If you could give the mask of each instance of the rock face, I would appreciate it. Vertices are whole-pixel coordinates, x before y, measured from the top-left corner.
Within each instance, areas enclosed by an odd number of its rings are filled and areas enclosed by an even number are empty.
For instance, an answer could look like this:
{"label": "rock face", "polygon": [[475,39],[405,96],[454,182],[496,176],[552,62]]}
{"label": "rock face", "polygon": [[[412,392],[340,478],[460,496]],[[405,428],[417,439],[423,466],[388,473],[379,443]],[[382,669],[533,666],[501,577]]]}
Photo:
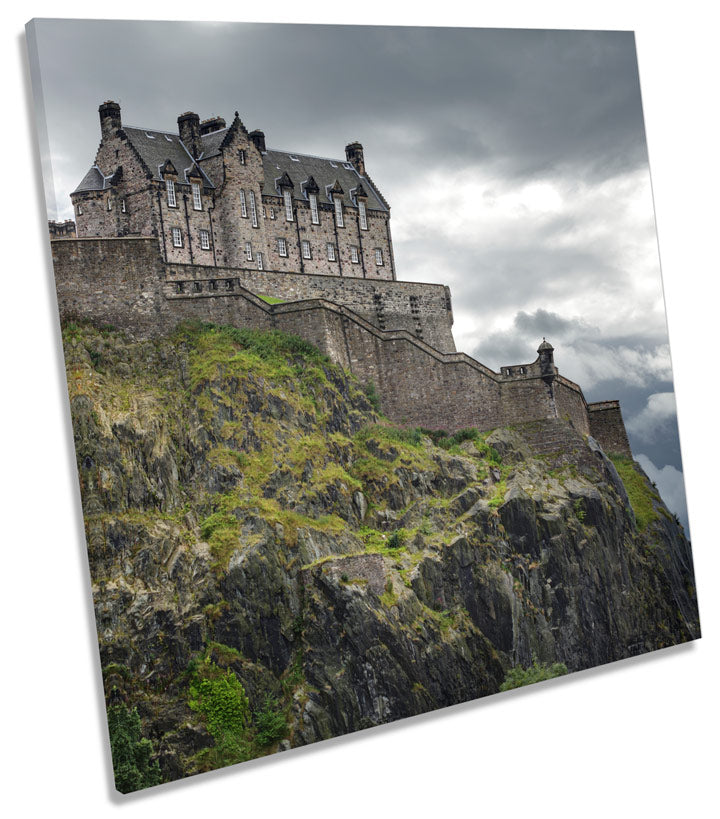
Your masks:
{"label": "rock face", "polygon": [[[138,708],[167,780],[208,768],[207,753],[215,743],[201,714],[189,706],[192,670],[202,657],[232,671],[243,684],[254,716],[247,730],[256,754],[286,749],[497,692],[511,667],[560,662],[574,671],[699,637],[690,545],[637,465],[611,461],[591,438],[557,457],[534,457],[522,428],[434,444],[428,436],[384,425],[355,381],[301,342],[287,337],[197,326],[185,328],[171,338],[134,343],[114,332],[70,325],[64,333],[70,395],[100,647],[108,697]],[[286,728],[262,745],[259,712],[270,697]]]}

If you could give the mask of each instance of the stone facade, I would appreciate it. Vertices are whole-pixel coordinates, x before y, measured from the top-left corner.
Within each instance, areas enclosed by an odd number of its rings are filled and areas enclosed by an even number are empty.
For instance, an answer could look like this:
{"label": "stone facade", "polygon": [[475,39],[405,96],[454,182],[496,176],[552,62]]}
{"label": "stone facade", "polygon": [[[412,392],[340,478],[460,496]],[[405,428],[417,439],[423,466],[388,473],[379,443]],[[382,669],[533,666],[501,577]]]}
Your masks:
{"label": "stone facade", "polygon": [[118,103],[106,102],[99,107],[101,139],[94,163],[72,195],[78,237],[156,236],[164,262],[243,269],[386,280],[395,280],[388,205],[365,170],[363,150],[359,142],[347,145],[345,161],[268,149],[262,131],[247,132],[237,113],[229,127],[220,116],[201,122],[197,114],[189,112],[178,117],[178,133],[124,126]]}
{"label": "stone facade", "polygon": [[76,238],[77,235],[75,222],[71,220],[65,220],[64,222],[48,221],[48,230],[51,239],[62,238]]}
{"label": "stone facade", "polygon": [[[210,272],[200,266],[166,264],[158,251],[155,238],[134,238],[55,240],[52,245],[58,299],[62,320],[85,318],[117,327],[141,338],[170,331],[181,321],[196,319],[263,329],[277,329],[305,338],[355,375],[362,384],[375,383],[385,415],[400,424],[453,431],[470,425],[482,429],[551,418],[563,420],[581,434],[593,434],[604,449],[631,455],[617,401],[588,406],[579,386],[559,375],[553,360],[553,347],[543,340],[535,362],[503,368],[498,374],[465,354],[453,351],[451,307],[444,287],[406,282],[377,282],[316,275],[270,273],[256,280],[241,269],[217,268]],[[420,319],[426,336],[439,338],[445,349],[429,343],[411,327],[387,326],[395,317],[401,322],[405,301],[412,297],[423,305]],[[375,306],[374,287],[387,290],[387,302],[398,306],[384,313],[383,328]],[[269,289],[287,302],[269,304],[249,289],[265,294]]]}

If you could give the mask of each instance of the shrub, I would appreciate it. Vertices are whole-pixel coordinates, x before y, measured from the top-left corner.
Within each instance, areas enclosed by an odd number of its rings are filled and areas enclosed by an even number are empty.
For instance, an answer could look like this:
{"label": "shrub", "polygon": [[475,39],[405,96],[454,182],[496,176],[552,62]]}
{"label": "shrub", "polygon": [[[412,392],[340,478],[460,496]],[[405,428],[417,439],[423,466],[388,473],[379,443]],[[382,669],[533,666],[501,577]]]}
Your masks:
{"label": "shrub", "polygon": [[256,733],[255,740],[257,745],[264,748],[277,742],[287,735],[289,728],[285,714],[279,710],[278,701],[267,696],[266,698],[263,709],[255,714],[255,719]]}
{"label": "shrub", "polygon": [[393,532],[388,538],[387,543],[387,549],[397,549],[401,548],[404,544],[405,540],[405,532],[402,530],[398,530]]}
{"label": "shrub", "polygon": [[157,760],[152,760],[154,749],[149,739],[142,737],[140,718],[136,709],[129,710],[124,703],[110,706],[107,712],[113,767],[116,789],[122,793],[128,793],[162,783],[162,777]]}
{"label": "shrub", "polygon": [[376,389],[374,382],[371,379],[363,388],[364,393],[372,407],[377,413],[380,413],[380,397]]}
{"label": "shrub", "polygon": [[568,668],[562,663],[555,663],[551,665],[545,664],[541,664],[534,660],[532,666],[526,669],[517,666],[509,670],[504,681],[500,687],[500,691],[505,691],[532,684],[545,680],[561,676],[568,673]]}

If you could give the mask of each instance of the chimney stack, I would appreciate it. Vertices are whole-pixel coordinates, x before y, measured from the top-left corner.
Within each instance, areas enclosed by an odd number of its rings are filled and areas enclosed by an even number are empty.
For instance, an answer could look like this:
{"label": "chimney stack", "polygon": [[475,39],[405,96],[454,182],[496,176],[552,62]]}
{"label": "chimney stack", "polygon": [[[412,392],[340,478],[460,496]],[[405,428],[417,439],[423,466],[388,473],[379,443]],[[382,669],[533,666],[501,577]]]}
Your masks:
{"label": "chimney stack", "polygon": [[255,145],[258,150],[262,153],[266,152],[265,135],[263,131],[259,130],[253,130],[249,135],[250,138]]}
{"label": "chimney stack", "polygon": [[191,112],[186,112],[177,118],[180,138],[193,157],[196,159],[201,151],[200,144],[200,120],[198,114]]}
{"label": "chimney stack", "polygon": [[101,138],[106,139],[112,137],[122,127],[121,122],[120,108],[119,104],[113,101],[107,101],[99,106],[99,113],[101,129]]}
{"label": "chimney stack", "polygon": [[347,161],[352,164],[359,175],[364,176],[365,174],[364,156],[363,147],[359,142],[354,142],[347,145],[345,149]]}

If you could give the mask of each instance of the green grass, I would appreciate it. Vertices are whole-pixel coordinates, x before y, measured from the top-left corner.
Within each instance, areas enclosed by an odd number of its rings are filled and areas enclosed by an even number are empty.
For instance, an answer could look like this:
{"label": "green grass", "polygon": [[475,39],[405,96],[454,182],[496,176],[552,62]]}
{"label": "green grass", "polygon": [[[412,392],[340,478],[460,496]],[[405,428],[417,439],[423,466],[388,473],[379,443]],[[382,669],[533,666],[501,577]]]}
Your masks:
{"label": "green grass", "polygon": [[645,531],[649,524],[659,519],[659,512],[654,503],[661,503],[661,498],[651,487],[644,475],[639,472],[634,461],[626,456],[612,454],[610,457],[616,468],[625,488],[640,531]]}
{"label": "green grass", "polygon": [[282,303],[286,303],[285,299],[269,296],[261,294],[257,294],[258,298],[259,298],[266,303],[271,305],[276,304]]}

